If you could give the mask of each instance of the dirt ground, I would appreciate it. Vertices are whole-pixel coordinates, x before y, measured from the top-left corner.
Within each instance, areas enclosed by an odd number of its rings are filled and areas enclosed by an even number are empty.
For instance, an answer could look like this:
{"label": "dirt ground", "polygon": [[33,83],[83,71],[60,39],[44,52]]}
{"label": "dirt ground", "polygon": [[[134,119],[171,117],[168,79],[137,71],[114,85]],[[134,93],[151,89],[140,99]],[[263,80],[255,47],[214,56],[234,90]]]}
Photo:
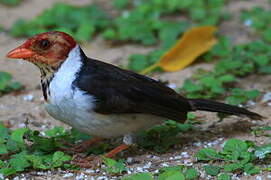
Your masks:
{"label": "dirt ground", "polygon": [[[270,125],[270,119],[271,111],[270,107],[264,106],[257,102],[256,105],[250,107],[250,109],[261,114],[267,118],[260,122],[255,122],[245,118],[241,118],[233,116],[212,127],[207,127],[218,119],[214,114],[201,112],[197,113],[206,123],[200,127],[201,131],[192,131],[181,136],[182,140],[182,144],[178,145],[168,152],[161,155],[154,152],[143,152],[138,148],[136,153],[132,150],[120,155],[120,157],[129,157],[127,161],[129,167],[133,172],[154,171],[160,167],[170,165],[183,164],[190,165],[195,163],[194,154],[199,149],[206,146],[210,146],[219,147],[227,138],[236,138],[255,141],[259,144],[266,143],[271,140],[260,137],[256,137],[250,133],[250,128],[259,124]],[[25,90],[19,95],[10,94],[0,98],[0,120],[5,120],[10,121],[13,127],[24,127],[27,118],[29,127],[43,131],[54,126],[63,124],[51,118],[45,111],[43,107],[43,100],[41,91],[39,87],[40,75],[37,68],[33,65],[29,63],[17,60],[9,60],[4,56],[7,52],[22,43],[25,39],[15,39],[9,36],[5,33],[0,33],[0,71],[5,71],[9,72],[13,75],[15,80],[20,82],[25,86]],[[140,45],[124,45],[116,47],[111,47],[103,39],[97,38],[93,41],[82,45],[83,49],[87,55],[107,62],[120,65],[127,63],[127,58],[130,54],[137,53],[146,53],[152,49],[151,47],[144,47]],[[42,10],[51,6],[56,2],[63,2],[82,5],[91,2],[87,0],[48,0],[44,1],[32,0],[26,0],[19,6],[10,8],[0,5],[0,22],[4,27],[8,28],[19,18],[31,19],[38,15]],[[246,42],[254,38],[246,27],[239,22],[239,14],[241,9],[249,8],[257,4],[266,7],[268,0],[253,0],[247,1],[235,0],[231,0],[227,6],[228,10],[233,17],[231,21],[221,24],[221,33],[229,35],[236,43]],[[107,179],[106,174],[101,171],[85,170],[76,173],[57,170],[48,172],[28,172],[16,178],[37,179],[91,179],[91,175],[101,179]],[[207,69],[211,69],[212,64],[202,63],[197,63],[181,71],[172,73],[166,73],[154,74],[153,77],[157,79],[167,80],[171,83],[173,83],[180,87],[184,80],[192,74],[197,68],[201,67]],[[240,86],[249,89],[255,88],[264,93],[270,91],[270,84],[271,76],[251,76],[240,82]],[[268,173],[263,173],[255,176],[250,176],[240,177],[240,179],[266,179],[270,178]],[[200,179],[213,179],[202,174]],[[109,179],[113,179],[118,177],[110,177]],[[100,4],[102,1],[95,1]],[[201,165],[197,163],[196,166]]]}

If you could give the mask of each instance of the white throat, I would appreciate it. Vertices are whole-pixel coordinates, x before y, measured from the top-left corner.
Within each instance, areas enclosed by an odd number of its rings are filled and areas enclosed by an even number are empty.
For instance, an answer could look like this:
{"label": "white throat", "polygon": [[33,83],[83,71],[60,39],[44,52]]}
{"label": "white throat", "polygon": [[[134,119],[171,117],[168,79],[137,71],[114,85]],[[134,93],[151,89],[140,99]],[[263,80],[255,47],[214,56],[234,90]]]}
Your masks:
{"label": "white throat", "polygon": [[82,65],[82,63],[80,53],[80,48],[77,44],[70,52],[67,58],[63,63],[55,74],[54,77],[51,82],[49,88],[50,92],[49,99],[50,103],[54,104],[56,100],[60,97],[67,96],[65,97],[71,96],[72,90],[72,84],[76,77],[76,73],[78,73]]}

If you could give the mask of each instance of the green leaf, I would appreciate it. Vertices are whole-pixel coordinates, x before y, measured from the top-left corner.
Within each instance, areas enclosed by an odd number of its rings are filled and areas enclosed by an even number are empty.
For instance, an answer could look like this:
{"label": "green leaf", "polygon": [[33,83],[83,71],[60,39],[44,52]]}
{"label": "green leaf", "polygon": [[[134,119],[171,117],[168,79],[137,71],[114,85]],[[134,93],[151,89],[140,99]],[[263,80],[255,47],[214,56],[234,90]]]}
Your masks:
{"label": "green leaf", "polygon": [[138,54],[134,54],[129,57],[129,61],[128,68],[132,70],[137,72],[141,71],[149,66],[149,63],[146,56]]}
{"label": "green leaf", "polygon": [[65,129],[63,128],[65,127],[57,126],[49,130],[45,131],[46,136],[53,137],[57,137],[67,135],[67,133]]}
{"label": "green leaf", "polygon": [[228,174],[223,173],[218,176],[218,180],[231,180],[232,179],[230,175]]}
{"label": "green leaf", "polygon": [[267,42],[271,42],[271,30],[269,28],[263,32],[263,39],[267,41]]}
{"label": "green leaf", "polygon": [[190,168],[188,169],[184,172],[185,178],[186,180],[190,180],[197,179],[199,175],[199,172],[194,168]]}
{"label": "green leaf", "polygon": [[4,91],[7,87],[12,78],[12,77],[9,73],[5,72],[1,72],[0,70],[0,91]]}
{"label": "green leaf", "polygon": [[180,172],[175,170],[169,170],[167,171],[166,171],[162,173],[158,176],[157,180],[178,180],[176,179],[181,180],[185,180],[185,179],[184,175]]}
{"label": "green leaf", "polygon": [[212,165],[207,165],[203,167],[206,173],[207,174],[213,176],[214,176],[218,175],[220,171],[220,167]]}
{"label": "green leaf", "polygon": [[204,149],[200,149],[197,153],[196,156],[198,160],[203,161],[207,161],[214,160],[219,158],[219,156],[215,149],[211,148],[202,148]]}
{"label": "green leaf", "polygon": [[94,25],[90,25],[89,21],[88,23],[89,19],[88,21],[82,21],[77,30],[75,33],[75,38],[79,41],[89,40],[93,35],[95,32],[95,27]]}
{"label": "green leaf", "polygon": [[29,131],[29,129],[27,128],[21,128],[14,130],[11,135],[11,139],[16,142],[19,143],[23,144],[24,142],[24,141],[23,137],[25,133]]}
{"label": "green leaf", "polygon": [[62,152],[60,151],[58,151],[54,153],[52,158],[53,166],[54,167],[58,167],[62,166],[64,162],[70,161],[72,159],[71,156],[67,155],[66,155]]}
{"label": "green leaf", "polygon": [[4,154],[8,153],[8,149],[7,149],[6,145],[2,144],[0,144],[0,154]]}
{"label": "green leaf", "polygon": [[106,166],[107,166],[106,171],[109,173],[114,173],[112,174],[121,173],[127,170],[126,169],[126,168],[123,162],[121,161],[116,161],[110,158],[103,158],[103,160]]}
{"label": "green leaf", "polygon": [[21,3],[22,0],[0,0],[0,4],[1,3],[11,6],[15,6]]}
{"label": "green leaf", "polygon": [[2,122],[0,122],[0,137],[1,139],[5,139],[9,138],[9,129],[4,126]]}
{"label": "green leaf", "polygon": [[238,152],[247,152],[248,148],[247,144],[243,141],[238,139],[230,139],[226,141],[223,148],[223,152],[227,153]]}
{"label": "green leaf", "polygon": [[113,6],[120,10],[126,8],[126,7],[129,3],[129,0],[114,0],[113,2]]}
{"label": "green leaf", "polygon": [[232,164],[228,164],[224,165],[224,171],[229,172],[233,172],[239,169],[242,169],[243,168],[243,164],[239,163],[230,163]]}
{"label": "green leaf", "polygon": [[138,174],[134,174],[130,176],[125,176],[127,177],[122,178],[122,180],[154,180],[151,173],[136,173]]}
{"label": "green leaf", "polygon": [[16,169],[15,169],[11,167],[3,167],[5,168],[0,168],[0,174],[3,174],[5,176],[9,176],[15,174],[16,174]]}
{"label": "green leaf", "polygon": [[17,154],[12,157],[13,158],[9,160],[9,162],[10,166],[14,168],[15,169],[17,170],[15,171],[23,171],[26,169],[24,168],[30,167],[31,164],[28,161],[25,155],[26,154],[22,152],[22,153]]}
{"label": "green leaf", "polygon": [[245,173],[249,174],[250,175],[256,174],[260,173],[261,169],[259,168],[261,167],[255,166],[251,163],[247,163],[249,164],[244,165],[244,169]]}

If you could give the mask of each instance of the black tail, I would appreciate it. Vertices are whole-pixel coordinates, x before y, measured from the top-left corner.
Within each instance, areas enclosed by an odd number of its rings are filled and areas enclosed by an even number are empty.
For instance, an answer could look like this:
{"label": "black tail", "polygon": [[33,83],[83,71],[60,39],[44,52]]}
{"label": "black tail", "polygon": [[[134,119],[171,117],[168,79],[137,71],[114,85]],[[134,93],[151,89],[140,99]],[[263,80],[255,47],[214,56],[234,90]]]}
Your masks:
{"label": "black tail", "polygon": [[262,116],[256,113],[246,110],[246,109],[235,106],[222,103],[210,100],[202,99],[189,99],[189,101],[192,105],[194,109],[195,110],[199,110],[215,112],[219,112],[227,114],[240,116],[244,115],[252,119],[262,119]]}

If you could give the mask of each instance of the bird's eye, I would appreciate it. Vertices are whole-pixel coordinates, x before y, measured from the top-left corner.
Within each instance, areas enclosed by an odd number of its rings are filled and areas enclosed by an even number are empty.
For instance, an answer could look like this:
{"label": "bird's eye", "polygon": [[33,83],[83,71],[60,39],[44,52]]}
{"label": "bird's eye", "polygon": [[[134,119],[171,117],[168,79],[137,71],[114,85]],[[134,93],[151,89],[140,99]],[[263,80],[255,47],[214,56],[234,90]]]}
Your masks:
{"label": "bird's eye", "polygon": [[49,40],[43,39],[45,40],[41,40],[38,45],[39,45],[40,48],[45,49],[49,48],[50,47],[50,43]]}

